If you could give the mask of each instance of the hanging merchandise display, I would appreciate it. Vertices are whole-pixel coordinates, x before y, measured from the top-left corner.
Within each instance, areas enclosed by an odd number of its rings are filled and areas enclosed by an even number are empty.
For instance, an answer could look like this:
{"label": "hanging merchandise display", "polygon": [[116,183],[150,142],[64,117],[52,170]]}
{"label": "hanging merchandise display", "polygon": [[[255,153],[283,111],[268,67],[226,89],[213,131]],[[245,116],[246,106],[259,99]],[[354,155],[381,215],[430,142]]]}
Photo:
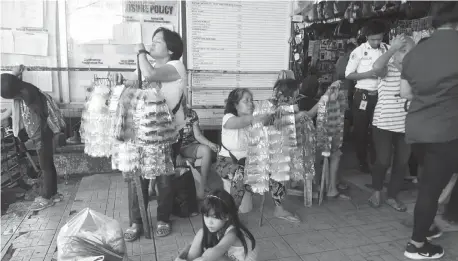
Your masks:
{"label": "hanging merchandise display", "polygon": [[322,152],[323,155],[329,155],[341,147],[343,142],[344,118],[345,112],[348,106],[347,98],[347,94],[343,92],[340,88],[342,84],[342,81],[336,81],[330,85],[318,104],[317,123],[317,149]]}
{"label": "hanging merchandise display", "polygon": [[407,35],[412,37],[416,44],[423,38],[427,38],[434,32],[434,28],[432,26],[432,17],[425,17],[420,19],[408,20],[400,20],[393,24],[390,33],[390,39],[392,39],[398,35],[403,34]]}
{"label": "hanging merchandise display", "polygon": [[308,68],[307,59],[307,52],[309,44],[309,37],[305,33],[303,29],[303,24],[299,23],[293,23],[293,31],[292,29],[293,34],[290,40],[291,63],[290,67],[294,73],[296,79],[302,79],[306,73]]}
{"label": "hanging merchandise display", "polygon": [[171,145],[178,141],[178,134],[172,121],[172,116],[163,96],[157,89],[155,84],[143,83],[144,89],[132,87],[128,88],[122,93],[116,114],[116,119],[112,128],[112,136],[116,139],[112,157],[112,168],[122,171],[125,177],[141,176],[147,179],[151,179],[159,175],[168,175],[174,173],[174,168],[172,160]]}
{"label": "hanging merchandise display", "polygon": [[290,105],[285,105],[275,106],[273,102],[266,100],[264,101],[256,101],[254,115],[270,114],[274,113],[275,123],[271,125],[265,126],[261,123],[254,124],[249,133],[249,138],[248,154],[245,169],[245,184],[250,185],[254,193],[263,193],[269,190],[269,178],[281,182],[292,180],[294,181],[305,180],[310,193],[309,197],[311,205],[312,182],[315,172],[314,168],[315,150],[315,134],[312,119],[296,122],[295,117],[294,107]]}
{"label": "hanging merchandise display", "polygon": [[84,150],[87,155],[94,157],[107,157],[111,156],[111,152],[112,140],[109,135],[106,134],[111,125],[111,119],[107,103],[110,96],[110,87],[107,82],[95,81],[93,89],[82,113],[80,132],[81,134],[81,139],[85,146]]}

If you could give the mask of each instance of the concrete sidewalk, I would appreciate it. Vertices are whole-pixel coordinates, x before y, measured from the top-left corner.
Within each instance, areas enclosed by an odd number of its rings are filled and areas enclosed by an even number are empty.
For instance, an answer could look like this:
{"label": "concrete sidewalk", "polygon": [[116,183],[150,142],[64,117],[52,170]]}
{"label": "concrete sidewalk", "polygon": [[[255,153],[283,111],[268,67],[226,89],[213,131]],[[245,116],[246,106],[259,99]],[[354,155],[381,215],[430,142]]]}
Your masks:
{"label": "concrete sidewalk", "polygon": [[[411,233],[411,229],[404,226],[400,222],[413,219],[410,213],[399,213],[387,207],[372,209],[365,203],[370,193],[353,185],[350,191],[353,201],[325,201],[322,206],[305,207],[299,198],[289,197],[287,203],[288,209],[294,209],[304,222],[300,224],[292,224],[285,221],[273,218],[273,204],[271,200],[266,200],[265,214],[267,218],[262,227],[258,227],[260,196],[254,196],[254,208],[252,213],[241,215],[242,220],[256,237],[259,250],[259,260],[306,261],[380,261],[405,260],[403,256],[404,247]],[[100,174],[84,177],[78,182],[72,182],[68,185],[59,184],[59,190],[65,194],[65,200],[48,209],[36,213],[15,211],[3,216],[1,222],[2,260],[42,261],[57,260],[56,241],[58,231],[74,214],[87,207],[120,221],[124,229],[128,226],[128,216],[127,187],[120,174]],[[173,234],[167,237],[147,240],[142,237],[139,241],[127,244],[129,257],[133,260],[151,261],[173,261],[179,250],[191,242],[195,233],[202,225],[202,217],[181,219],[173,218]],[[458,261],[458,228],[448,225],[442,238],[436,241],[444,246],[447,255],[441,260]],[[149,208],[150,215],[155,223],[156,202],[152,201]],[[21,203],[16,208],[27,207],[29,203]],[[351,175],[354,184],[360,178]],[[405,200],[412,196],[403,194]],[[409,204],[410,211],[413,204]]]}

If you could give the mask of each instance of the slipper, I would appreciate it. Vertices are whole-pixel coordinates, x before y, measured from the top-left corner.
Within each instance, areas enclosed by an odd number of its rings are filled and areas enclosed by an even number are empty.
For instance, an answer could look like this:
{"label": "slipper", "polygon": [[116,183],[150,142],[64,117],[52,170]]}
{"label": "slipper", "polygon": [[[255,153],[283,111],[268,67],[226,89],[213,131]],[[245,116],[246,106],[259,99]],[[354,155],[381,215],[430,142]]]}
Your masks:
{"label": "slipper", "polygon": [[326,196],[329,198],[335,200],[351,200],[351,197],[348,196],[341,193],[339,193],[333,196]]}
{"label": "slipper", "polygon": [[373,197],[369,198],[368,201],[369,206],[371,206],[373,208],[378,208],[382,205],[381,204],[380,202],[377,203],[372,200],[374,200]]}
{"label": "slipper", "polygon": [[293,223],[300,223],[301,221],[298,216],[294,214],[295,215],[290,215],[277,217],[277,218]]}
{"label": "slipper", "polygon": [[390,198],[386,200],[385,203],[394,209],[399,212],[405,212],[407,211],[407,207],[400,201],[392,198]]}
{"label": "slipper", "polygon": [[171,233],[171,228],[170,224],[164,223],[162,224],[158,224],[156,230],[156,236],[160,237],[164,237],[170,235]]}
{"label": "slipper", "polygon": [[131,228],[127,228],[124,234],[124,238],[126,242],[132,242],[136,240],[140,237],[141,229],[137,227],[137,229],[130,227]]}

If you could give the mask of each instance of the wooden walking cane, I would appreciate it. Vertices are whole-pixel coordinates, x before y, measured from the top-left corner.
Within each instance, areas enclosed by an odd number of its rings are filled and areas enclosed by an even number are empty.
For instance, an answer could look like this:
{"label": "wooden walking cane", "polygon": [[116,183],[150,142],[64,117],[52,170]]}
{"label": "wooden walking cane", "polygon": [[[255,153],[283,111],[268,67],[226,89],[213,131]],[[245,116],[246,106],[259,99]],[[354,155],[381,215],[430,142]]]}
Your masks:
{"label": "wooden walking cane", "polygon": [[321,178],[321,182],[319,200],[319,205],[321,205],[324,197],[324,193],[325,189],[327,189],[330,173],[329,159],[329,155],[322,155],[324,156],[324,160]]}
{"label": "wooden walking cane", "polygon": [[142,189],[141,180],[140,176],[135,176],[134,181],[136,188],[137,192],[136,194],[138,195],[132,195],[138,197],[138,202],[141,216],[143,225],[143,231],[145,238],[150,239],[151,239],[151,232],[149,220],[146,210],[143,192]]}
{"label": "wooden walking cane", "polygon": [[260,228],[262,226],[263,218],[263,213],[265,201],[265,192],[264,192],[261,197],[260,216],[261,214],[259,224]]}

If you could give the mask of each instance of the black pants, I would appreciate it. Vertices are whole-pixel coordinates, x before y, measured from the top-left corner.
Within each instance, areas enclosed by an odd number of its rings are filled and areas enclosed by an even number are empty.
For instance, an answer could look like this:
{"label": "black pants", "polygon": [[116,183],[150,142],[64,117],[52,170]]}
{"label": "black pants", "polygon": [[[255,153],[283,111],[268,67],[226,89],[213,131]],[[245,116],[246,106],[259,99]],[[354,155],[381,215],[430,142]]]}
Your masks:
{"label": "black pants", "polygon": [[41,135],[41,148],[37,150],[37,153],[42,174],[41,181],[41,196],[46,199],[50,199],[52,197],[57,194],[57,172],[54,164],[53,157],[53,132],[47,125]]}
{"label": "black pants", "polygon": [[[172,214],[173,206],[173,201],[175,196],[175,192],[173,188],[173,179],[176,177],[173,175],[162,175],[155,178],[158,189],[158,196],[157,200],[158,204],[157,211],[157,221],[161,221],[166,223],[170,223],[170,215]],[[142,222],[137,194],[135,186],[134,185],[131,191],[134,195],[131,195],[132,200],[132,209],[130,210],[132,215],[132,222],[138,224],[142,224]],[[150,180],[146,179],[141,179],[141,185],[143,192],[145,205],[145,209],[147,209],[148,203],[148,189]],[[172,145],[172,158],[175,166],[176,158],[179,153],[181,146],[181,138],[180,141]]]}
{"label": "black pants", "polygon": [[443,190],[450,180],[453,174],[458,172],[458,139],[452,141],[443,143],[420,143],[412,145],[412,149],[422,166],[422,170],[421,177],[419,181],[419,189],[414,212],[414,225],[412,239],[417,242],[424,242],[426,239],[426,235],[436,215],[438,204],[438,200]]}
{"label": "black pants", "polygon": [[[173,208],[173,200],[175,195],[174,191],[172,187],[174,175],[161,175],[156,178],[156,182],[158,189],[158,198],[157,217],[157,221],[161,221],[166,223],[170,223],[170,216],[172,212]],[[133,201],[132,204],[132,222],[138,224],[142,224],[142,220],[139,205],[139,201],[136,192],[135,185],[132,189],[133,196],[131,197]],[[141,178],[141,185],[144,197],[145,209],[147,209],[148,205],[148,191],[150,180]]]}
{"label": "black pants", "polygon": [[379,191],[383,190],[383,185],[386,173],[390,166],[393,157],[393,167],[391,172],[391,176],[387,192],[389,198],[396,198],[401,189],[406,172],[408,168],[408,164],[411,152],[410,145],[405,142],[405,134],[403,133],[392,132],[374,127],[372,131],[374,144],[377,157],[375,165],[372,172],[372,183],[374,190]]}
{"label": "black pants", "polygon": [[[360,89],[355,89],[352,105],[353,123],[354,130],[353,130],[355,145],[356,154],[360,164],[367,164],[367,159],[368,145],[373,144],[371,136],[369,132],[373,117],[374,111],[377,101],[377,94],[373,95],[369,95],[368,91]],[[360,109],[361,103],[363,101],[367,102],[366,109]],[[375,152],[373,149],[374,146],[371,146],[372,150],[371,155],[374,160],[375,157]]]}

